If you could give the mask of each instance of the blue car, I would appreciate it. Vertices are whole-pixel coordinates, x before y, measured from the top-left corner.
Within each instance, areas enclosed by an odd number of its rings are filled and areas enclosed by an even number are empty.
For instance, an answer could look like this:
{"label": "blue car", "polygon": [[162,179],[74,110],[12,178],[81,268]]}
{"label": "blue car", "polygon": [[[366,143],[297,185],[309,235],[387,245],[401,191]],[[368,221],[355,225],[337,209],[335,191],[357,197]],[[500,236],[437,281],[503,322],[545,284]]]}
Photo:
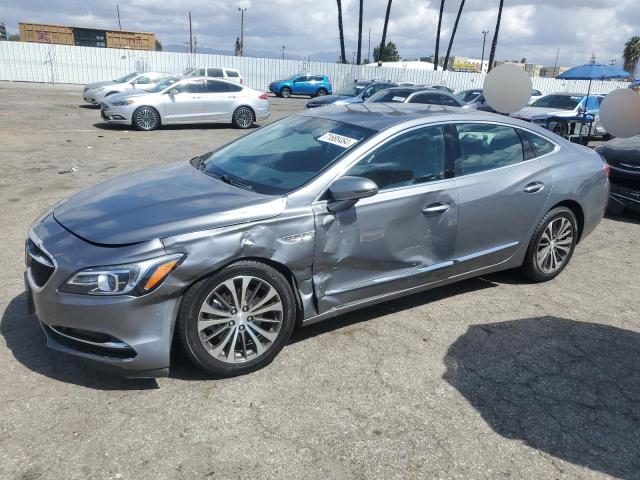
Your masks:
{"label": "blue car", "polygon": [[361,103],[374,94],[381,90],[398,86],[395,82],[379,82],[357,81],[350,84],[346,85],[339,89],[332,95],[325,96],[311,100],[306,104],[306,108],[313,108],[331,104],[344,105],[354,103]]}
{"label": "blue car", "polygon": [[308,95],[312,97],[330,95],[332,92],[332,86],[328,76],[313,74],[297,74],[282,80],[277,80],[270,83],[269,90],[278,96],[288,98],[293,94],[302,95]]}

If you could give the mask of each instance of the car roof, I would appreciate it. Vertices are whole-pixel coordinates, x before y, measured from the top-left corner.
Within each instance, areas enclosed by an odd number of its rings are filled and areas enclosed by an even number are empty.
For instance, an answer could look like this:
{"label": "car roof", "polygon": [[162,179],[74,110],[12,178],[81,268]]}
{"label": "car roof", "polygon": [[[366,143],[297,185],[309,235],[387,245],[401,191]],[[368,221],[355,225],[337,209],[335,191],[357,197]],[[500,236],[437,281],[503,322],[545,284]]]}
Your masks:
{"label": "car roof", "polygon": [[216,81],[231,84],[237,86],[245,87],[242,85],[236,82],[228,80],[224,78],[219,77],[201,76],[184,76],[184,77],[179,80],[182,81],[205,80],[209,80]]}
{"label": "car roof", "polygon": [[361,103],[345,105],[329,105],[324,107],[305,110],[298,115],[328,119],[360,126],[378,131],[403,123],[423,119],[428,123],[438,121],[474,121],[481,120],[505,123],[530,129],[534,126],[530,123],[502,115],[456,107],[422,104],[390,103]]}

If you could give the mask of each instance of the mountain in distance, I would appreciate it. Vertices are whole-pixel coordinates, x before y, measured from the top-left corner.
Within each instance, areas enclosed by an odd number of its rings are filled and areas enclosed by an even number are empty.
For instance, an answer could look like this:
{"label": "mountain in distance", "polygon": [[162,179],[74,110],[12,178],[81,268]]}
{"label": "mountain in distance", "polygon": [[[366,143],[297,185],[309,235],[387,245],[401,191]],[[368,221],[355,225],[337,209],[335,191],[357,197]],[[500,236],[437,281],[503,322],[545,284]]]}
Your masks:
{"label": "mountain in distance", "polygon": [[[268,58],[279,59],[283,58],[281,52],[277,52],[262,50],[247,49],[245,53],[245,57]],[[339,54],[338,52],[319,52],[311,54],[311,61],[332,63],[337,61]],[[209,54],[233,56],[235,51],[231,50],[219,49],[214,48],[198,46],[197,53],[202,54]],[[163,45],[163,51],[185,53],[186,49],[184,45],[174,44]],[[289,54],[285,49],[285,59],[301,61],[308,57],[303,55]]]}

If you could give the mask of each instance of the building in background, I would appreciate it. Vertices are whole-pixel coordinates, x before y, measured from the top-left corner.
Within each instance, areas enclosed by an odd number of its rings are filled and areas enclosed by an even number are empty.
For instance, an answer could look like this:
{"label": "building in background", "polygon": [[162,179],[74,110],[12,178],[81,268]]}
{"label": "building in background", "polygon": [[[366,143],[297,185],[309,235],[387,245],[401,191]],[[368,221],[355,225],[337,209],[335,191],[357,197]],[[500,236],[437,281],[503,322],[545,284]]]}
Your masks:
{"label": "building in background", "polygon": [[563,67],[565,66],[555,67],[549,66],[547,67],[543,67],[541,70],[540,75],[541,77],[550,78],[555,78],[559,75],[570,69],[570,67]]}
{"label": "building in background", "polygon": [[5,24],[2,22],[0,22],[0,41],[5,40],[7,40],[7,36]]}
{"label": "building in background", "polygon": [[156,50],[155,33],[113,30],[103,30],[43,24],[19,23],[20,41],[27,42],[84,46],[104,48],[123,48],[135,50]]}
{"label": "building in background", "polygon": [[[452,71],[461,72],[479,73],[487,71],[488,63],[488,59],[482,60],[477,58],[454,56],[449,58],[447,69]],[[443,64],[444,59],[441,59]]]}
{"label": "building in background", "polygon": [[494,67],[496,67],[505,64],[511,64],[523,69],[530,77],[537,77],[541,76],[541,72],[544,68],[543,65],[538,64],[528,63],[509,61],[494,61]]}

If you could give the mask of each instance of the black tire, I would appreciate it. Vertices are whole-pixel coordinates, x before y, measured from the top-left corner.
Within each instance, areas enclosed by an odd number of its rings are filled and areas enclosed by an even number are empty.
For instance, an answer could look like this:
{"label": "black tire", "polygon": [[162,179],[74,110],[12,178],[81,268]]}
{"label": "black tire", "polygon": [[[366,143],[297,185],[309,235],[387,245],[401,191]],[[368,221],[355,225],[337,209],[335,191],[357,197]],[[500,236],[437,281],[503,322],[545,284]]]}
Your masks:
{"label": "black tire", "polygon": [[151,131],[157,129],[160,125],[160,116],[158,112],[154,107],[142,106],[135,110],[132,117],[132,124],[136,129],[144,131]]}
{"label": "black tire", "polygon": [[316,96],[326,96],[328,93],[326,89],[324,88],[320,88],[316,93],[315,97]]}
{"label": "black tire", "polygon": [[[214,274],[194,284],[185,294],[178,314],[176,332],[189,359],[197,366],[216,377],[231,377],[252,372],[267,366],[286,344],[293,330],[296,320],[296,311],[294,295],[285,277],[275,269],[261,262],[249,260],[242,260],[234,263]],[[208,298],[214,298],[213,293],[227,281],[240,276],[249,276],[264,282],[276,291],[282,308],[280,326],[276,337],[261,355],[256,355],[257,358],[248,359],[245,346],[245,360],[235,363],[218,359],[206,349],[198,329],[200,310]],[[233,342],[225,344],[234,346],[234,355],[238,344]],[[229,331],[235,327],[221,325]],[[249,328],[239,326],[235,328],[246,328],[249,334]],[[225,330],[220,335],[225,335]]]}
{"label": "black tire", "polygon": [[288,98],[290,97],[292,92],[290,88],[288,87],[283,87],[280,91],[280,96],[284,98]]}
{"label": "black tire", "polygon": [[[571,260],[579,234],[576,217],[572,210],[561,205],[549,211],[539,223],[531,239],[522,267],[523,273],[534,282],[543,282],[551,280],[561,273]],[[562,236],[559,229],[557,239],[552,234],[548,242],[542,237],[546,234],[549,239],[549,228],[553,232],[554,227],[561,228],[562,224],[567,225],[564,221],[569,222],[571,233],[571,242],[568,241],[568,236]],[[556,258],[560,259],[560,254],[565,255],[555,268],[550,269],[545,268],[548,260],[550,268]],[[544,254],[547,243],[549,252],[545,256]],[[539,262],[539,255],[545,259]]]}
{"label": "black tire", "polygon": [[235,127],[241,129],[247,129],[252,127],[255,121],[255,115],[253,111],[250,107],[246,106],[241,106],[235,110],[232,118],[232,122]]}

